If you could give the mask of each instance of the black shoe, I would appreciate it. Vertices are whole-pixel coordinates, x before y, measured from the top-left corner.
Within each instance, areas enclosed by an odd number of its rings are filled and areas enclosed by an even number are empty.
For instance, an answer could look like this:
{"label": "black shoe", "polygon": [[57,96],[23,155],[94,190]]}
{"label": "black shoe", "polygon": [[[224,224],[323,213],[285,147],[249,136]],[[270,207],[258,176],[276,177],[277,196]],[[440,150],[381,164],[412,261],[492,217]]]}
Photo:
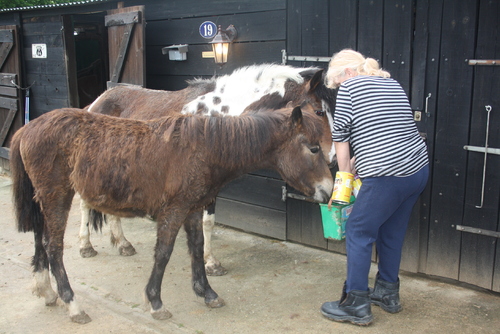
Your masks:
{"label": "black shoe", "polygon": [[369,295],[369,291],[352,290],[344,296],[341,300],[333,302],[327,302],[322,305],[321,310],[322,314],[329,319],[334,321],[343,322],[347,321],[357,325],[365,326],[371,324],[373,317],[371,310],[371,307]]}
{"label": "black shoe", "polygon": [[386,281],[380,279],[377,273],[375,284],[373,289],[370,289],[370,295],[371,303],[375,305],[379,306],[385,311],[391,313],[396,313],[401,311],[402,307],[400,302],[399,291],[400,284],[399,280],[395,283],[390,283]]}

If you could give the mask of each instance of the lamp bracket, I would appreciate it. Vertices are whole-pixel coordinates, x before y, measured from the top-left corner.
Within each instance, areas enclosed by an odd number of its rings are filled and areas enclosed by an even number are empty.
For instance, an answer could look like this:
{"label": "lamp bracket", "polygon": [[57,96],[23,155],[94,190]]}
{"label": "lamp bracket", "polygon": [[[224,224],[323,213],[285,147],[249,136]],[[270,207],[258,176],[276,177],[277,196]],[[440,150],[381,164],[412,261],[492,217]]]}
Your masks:
{"label": "lamp bracket", "polygon": [[230,25],[224,30],[222,30],[227,36],[231,43],[237,36],[237,31],[234,25]]}

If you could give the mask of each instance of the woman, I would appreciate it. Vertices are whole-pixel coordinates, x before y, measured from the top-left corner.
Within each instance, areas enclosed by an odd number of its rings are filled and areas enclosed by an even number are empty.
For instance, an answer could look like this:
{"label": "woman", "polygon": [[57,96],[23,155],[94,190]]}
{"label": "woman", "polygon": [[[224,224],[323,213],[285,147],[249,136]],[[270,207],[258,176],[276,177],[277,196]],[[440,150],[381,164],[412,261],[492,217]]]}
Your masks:
{"label": "woman", "polygon": [[[347,275],[340,301],[323,303],[321,310],[323,315],[334,321],[347,321],[360,325],[367,325],[372,322],[371,303],[379,306],[391,313],[399,312],[401,308],[399,297],[399,272],[403,242],[412,209],[427,182],[429,170],[427,150],[414,122],[411,108],[407,96],[398,82],[390,78],[390,74],[380,68],[378,62],[372,58],[366,58],[358,52],[346,49],[334,55],[330,62],[325,84],[330,88],[339,88],[337,98],[332,135],[337,155],[339,170],[358,174],[363,182],[346,227]],[[368,287],[368,276],[371,264],[372,246],[375,241],[379,258],[375,287],[371,291]],[[351,146],[355,159],[350,156]]]}

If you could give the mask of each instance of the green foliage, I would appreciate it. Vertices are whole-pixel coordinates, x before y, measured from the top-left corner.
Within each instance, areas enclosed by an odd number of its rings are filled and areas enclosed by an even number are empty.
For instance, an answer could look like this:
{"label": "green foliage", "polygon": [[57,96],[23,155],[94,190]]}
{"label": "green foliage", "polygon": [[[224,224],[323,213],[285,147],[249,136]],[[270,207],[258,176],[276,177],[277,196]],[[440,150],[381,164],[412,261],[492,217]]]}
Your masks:
{"label": "green foliage", "polygon": [[24,7],[34,6],[45,5],[62,3],[66,3],[74,1],[75,0],[0,0],[0,9]]}

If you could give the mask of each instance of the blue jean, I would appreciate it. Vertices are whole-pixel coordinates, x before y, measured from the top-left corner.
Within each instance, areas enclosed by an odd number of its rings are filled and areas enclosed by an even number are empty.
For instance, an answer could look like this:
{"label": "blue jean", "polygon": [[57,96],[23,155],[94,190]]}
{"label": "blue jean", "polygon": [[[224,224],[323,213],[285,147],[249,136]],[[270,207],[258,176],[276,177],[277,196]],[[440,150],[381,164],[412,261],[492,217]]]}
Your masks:
{"label": "blue jean", "polygon": [[398,281],[398,277],[401,259],[402,246],[413,207],[427,184],[429,172],[428,165],[413,175],[406,177],[399,177],[389,176],[364,178],[354,206],[346,224],[347,277],[346,282],[346,292],[353,290],[368,291],[368,278],[371,262],[373,244],[375,241],[379,258],[378,266],[380,279],[392,283]]}

